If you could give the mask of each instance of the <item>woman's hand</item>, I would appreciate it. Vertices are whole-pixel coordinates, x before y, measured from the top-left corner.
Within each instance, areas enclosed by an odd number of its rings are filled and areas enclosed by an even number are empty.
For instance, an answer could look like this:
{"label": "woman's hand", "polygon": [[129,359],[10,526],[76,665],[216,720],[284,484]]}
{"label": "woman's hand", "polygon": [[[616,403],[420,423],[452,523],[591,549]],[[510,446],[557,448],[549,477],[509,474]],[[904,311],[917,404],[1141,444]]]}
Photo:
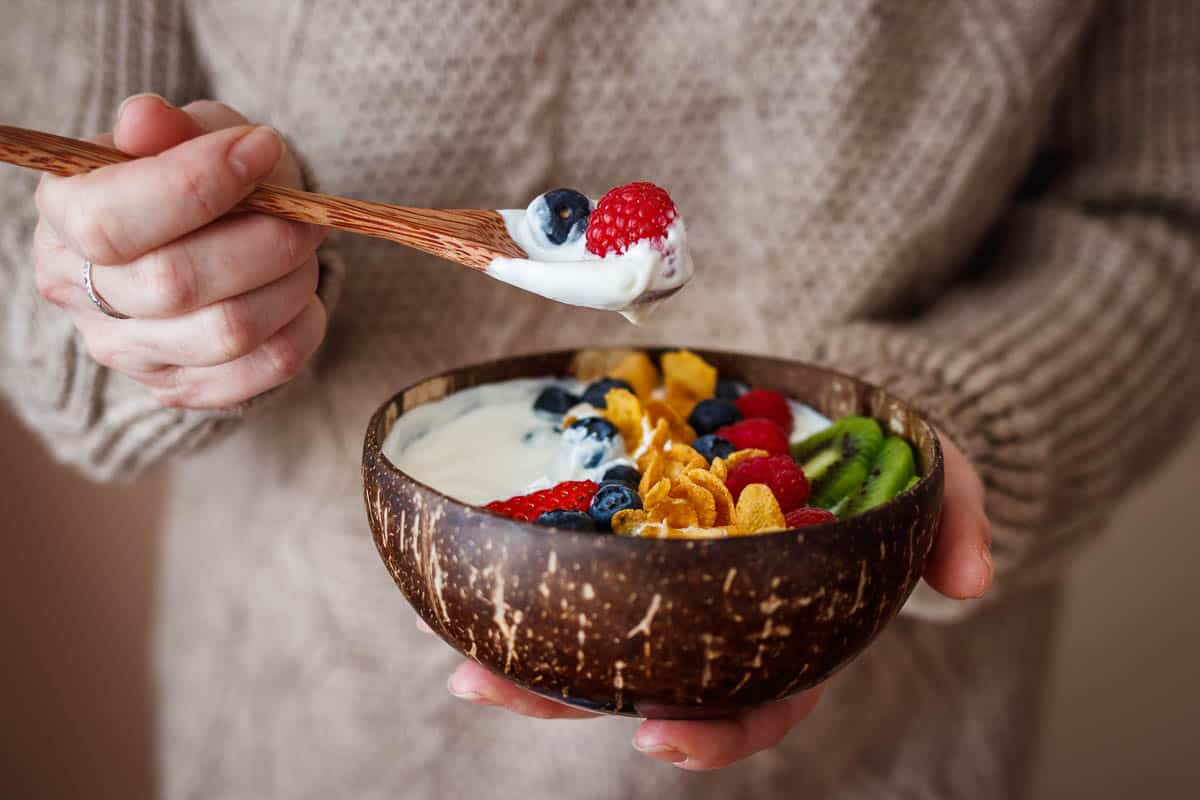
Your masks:
{"label": "woman's hand", "polygon": [[[691,770],[709,770],[727,766],[776,744],[816,707],[821,687],[750,711],[735,719],[716,721],[677,721],[655,720],[643,722],[634,737],[634,747],[651,758]],[[942,527],[924,575],[925,580],[942,594],[957,599],[980,598],[991,583],[990,528],[984,509],[984,490],[980,478],[963,453],[943,435],[942,442],[945,454],[945,485]],[[448,687],[455,696],[482,705],[498,706],[526,716],[550,719],[587,719],[595,715],[550,701],[521,689],[468,660],[451,676]]]}
{"label": "woman's hand", "polygon": [[[297,374],[325,336],[326,312],[316,295],[318,268],[315,253],[325,229],[254,214],[225,215],[261,181],[300,187],[300,168],[279,136],[269,128],[252,127],[242,115],[219,103],[200,101],[178,109],[154,95],[133,96],[122,105],[114,131],[92,140],[143,158],[70,178],[44,177],[35,196],[40,214],[33,249],[39,293],[70,315],[95,360],[142,383],[165,406],[215,408],[235,405],[287,381]],[[106,316],[88,298],[81,278],[85,261],[93,262],[93,288],[124,320]]]}

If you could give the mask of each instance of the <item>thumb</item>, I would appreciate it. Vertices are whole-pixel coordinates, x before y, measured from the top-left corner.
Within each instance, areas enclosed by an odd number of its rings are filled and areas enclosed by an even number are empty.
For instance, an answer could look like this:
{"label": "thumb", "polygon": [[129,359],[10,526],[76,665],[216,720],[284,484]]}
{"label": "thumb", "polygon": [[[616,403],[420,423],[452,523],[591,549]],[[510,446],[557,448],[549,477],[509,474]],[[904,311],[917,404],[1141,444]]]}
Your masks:
{"label": "thumb", "polygon": [[182,109],[173,106],[157,94],[142,94],[129,97],[121,105],[117,113],[117,120],[113,133],[114,144],[121,151],[139,157],[153,156],[206,132],[199,121]]}
{"label": "thumb", "polygon": [[[250,124],[250,120],[229,106],[217,101],[207,100],[199,100],[188,104],[182,108],[200,127],[202,132],[210,132],[227,128]],[[292,154],[286,140],[283,138],[283,153],[270,174],[264,178],[264,182],[296,188],[304,188],[302,174],[299,164]]]}
{"label": "thumb", "polygon": [[[179,109],[156,94],[140,94],[126,99],[121,105],[113,135],[115,147],[129,154],[141,157],[157,155],[184,142],[207,133],[250,124],[250,120],[225,104],[209,100],[194,101]],[[302,188],[302,174],[298,163],[284,142],[284,151],[270,174],[263,179],[267,183]]]}

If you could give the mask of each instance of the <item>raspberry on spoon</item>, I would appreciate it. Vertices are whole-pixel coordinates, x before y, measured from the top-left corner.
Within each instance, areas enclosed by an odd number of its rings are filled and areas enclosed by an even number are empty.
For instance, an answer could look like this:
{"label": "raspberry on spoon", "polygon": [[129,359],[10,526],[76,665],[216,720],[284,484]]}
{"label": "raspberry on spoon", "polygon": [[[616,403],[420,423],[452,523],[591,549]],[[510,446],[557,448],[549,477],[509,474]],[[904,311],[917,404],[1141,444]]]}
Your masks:
{"label": "raspberry on spoon", "polygon": [[632,245],[644,239],[665,240],[669,225],[679,217],[675,204],[665,190],[650,182],[633,182],[610,190],[600,200],[590,215],[586,232],[587,250],[602,257],[612,253],[622,254]]}

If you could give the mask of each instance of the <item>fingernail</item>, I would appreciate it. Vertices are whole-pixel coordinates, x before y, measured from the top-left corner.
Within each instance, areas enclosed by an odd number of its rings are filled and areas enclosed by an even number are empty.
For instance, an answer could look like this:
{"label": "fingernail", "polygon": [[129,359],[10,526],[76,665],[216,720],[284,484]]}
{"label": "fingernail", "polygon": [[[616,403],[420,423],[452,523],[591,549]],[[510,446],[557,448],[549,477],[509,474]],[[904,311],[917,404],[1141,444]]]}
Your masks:
{"label": "fingernail", "polygon": [[278,161],[282,152],[282,143],[278,134],[271,127],[259,126],[246,133],[232,145],[227,156],[231,169],[241,178],[246,181],[256,181],[269,173]]}
{"label": "fingernail", "polygon": [[474,692],[456,692],[452,691],[451,694],[455,697],[462,700],[476,704],[492,706],[499,705],[496,701],[484,695]]}
{"label": "fingernail", "polygon": [[979,557],[985,568],[976,597],[982,597],[985,593],[992,580],[994,573],[994,567],[989,545],[984,544],[979,547]]}
{"label": "fingernail", "polygon": [[486,695],[474,690],[457,685],[457,674],[452,674],[448,680],[447,685],[448,691],[454,696],[460,699],[479,704],[490,705],[499,705],[496,701]]}
{"label": "fingernail", "polygon": [[639,752],[652,757],[658,760],[674,763],[684,762],[688,757],[686,754],[667,744],[654,743],[642,744],[636,737],[633,742],[634,748]]}
{"label": "fingernail", "polygon": [[164,108],[171,108],[171,104],[161,96],[155,93],[140,93],[128,97],[120,104],[117,114],[117,119],[118,123],[131,102],[144,98],[153,98],[159,102]]}

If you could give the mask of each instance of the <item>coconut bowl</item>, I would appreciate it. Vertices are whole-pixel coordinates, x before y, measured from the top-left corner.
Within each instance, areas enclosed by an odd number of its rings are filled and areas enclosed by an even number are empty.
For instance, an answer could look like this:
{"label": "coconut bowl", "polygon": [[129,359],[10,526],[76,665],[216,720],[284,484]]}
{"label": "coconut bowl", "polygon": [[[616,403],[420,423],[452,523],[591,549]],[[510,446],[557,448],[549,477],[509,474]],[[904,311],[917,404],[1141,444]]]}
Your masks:
{"label": "coconut bowl", "polygon": [[697,351],[726,377],[782,392],[832,417],[866,414],[913,443],[922,480],[908,492],[861,515],[804,529],[724,539],[646,539],[555,530],[505,518],[455,500],[403,473],[386,458],[380,448],[399,415],[468,387],[516,378],[575,374],[582,358],[593,363],[604,351],[546,353],[505,359],[449,371],[404,389],[381,406],[368,424],[363,455],[364,498],[375,544],[390,574],[415,611],[449,646],[526,689],[567,704],[601,713],[677,719],[723,717],[813,687],[859,654],[899,611],[921,576],[939,524],[943,481],[943,457],[934,430],[915,410],[883,390],[841,373],[793,361],[726,352]]}

